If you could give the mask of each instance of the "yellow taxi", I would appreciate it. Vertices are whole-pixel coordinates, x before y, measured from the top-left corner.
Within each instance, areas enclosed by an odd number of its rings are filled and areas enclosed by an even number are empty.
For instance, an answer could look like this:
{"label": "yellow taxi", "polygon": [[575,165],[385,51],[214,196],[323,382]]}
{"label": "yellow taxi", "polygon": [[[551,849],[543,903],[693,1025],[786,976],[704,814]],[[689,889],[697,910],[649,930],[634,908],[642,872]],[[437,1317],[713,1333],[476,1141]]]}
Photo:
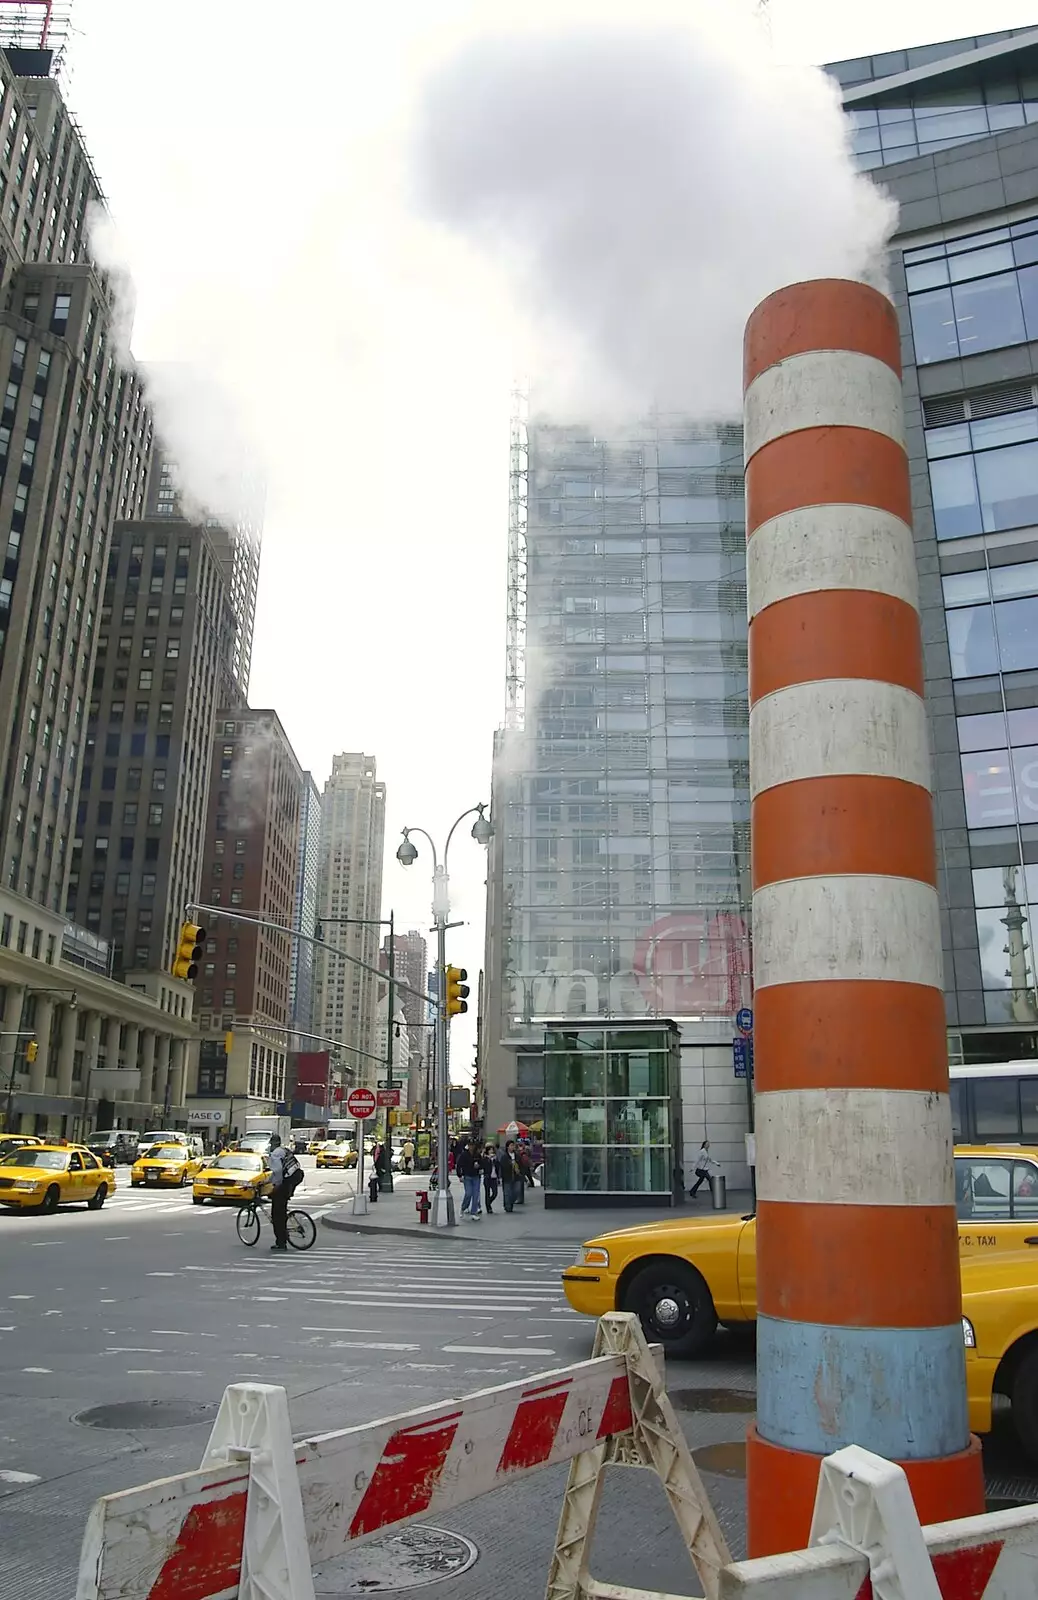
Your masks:
{"label": "yellow taxi", "polygon": [[357,1159],[356,1151],[349,1148],[344,1141],[327,1141],[320,1146],[317,1152],[316,1164],[317,1168],[332,1168],[345,1169],[356,1165]]}
{"label": "yellow taxi", "polygon": [[324,1139],[314,1138],[309,1141],[307,1148],[307,1153],[312,1154],[318,1154],[325,1143]]}
{"label": "yellow taxi", "polygon": [[92,1210],[99,1210],[107,1197],[116,1191],[115,1175],[85,1147],[38,1144],[24,1147],[0,1158],[0,1204],[16,1209],[55,1212],[60,1204],[84,1203]]}
{"label": "yellow taxi", "polygon": [[[755,1216],[719,1214],[697,1218],[678,1217],[603,1234],[582,1245],[576,1263],[562,1274],[564,1292],[574,1310],[596,1318],[611,1310],[637,1311],[649,1338],[664,1345],[669,1355],[691,1358],[711,1342],[718,1324],[752,1323],[756,1316]],[[1020,1250],[1029,1238],[1038,1238],[1038,1151],[1016,1147],[962,1147],[955,1150],[955,1176],[961,1253],[964,1257]]]}
{"label": "yellow taxi", "polygon": [[254,1194],[268,1195],[272,1189],[270,1161],[260,1153],[239,1150],[224,1152],[205,1163],[194,1178],[192,1196],[194,1205],[201,1205],[208,1199],[234,1202],[239,1204],[253,1198]]}
{"label": "yellow taxi", "polygon": [[991,1431],[995,1394],[1008,1400],[1014,1429],[1027,1455],[1038,1462],[1038,1249],[1024,1250],[1001,1254],[973,1255],[962,1261],[962,1299],[968,1405],[971,1430],[982,1434]]}
{"label": "yellow taxi", "polygon": [[152,1187],[166,1185],[185,1186],[205,1165],[204,1160],[194,1156],[187,1144],[178,1143],[150,1145],[135,1160],[131,1169],[131,1186]]}
{"label": "yellow taxi", "polygon": [[0,1159],[14,1151],[23,1148],[42,1146],[46,1141],[38,1136],[12,1133],[0,1134]]}

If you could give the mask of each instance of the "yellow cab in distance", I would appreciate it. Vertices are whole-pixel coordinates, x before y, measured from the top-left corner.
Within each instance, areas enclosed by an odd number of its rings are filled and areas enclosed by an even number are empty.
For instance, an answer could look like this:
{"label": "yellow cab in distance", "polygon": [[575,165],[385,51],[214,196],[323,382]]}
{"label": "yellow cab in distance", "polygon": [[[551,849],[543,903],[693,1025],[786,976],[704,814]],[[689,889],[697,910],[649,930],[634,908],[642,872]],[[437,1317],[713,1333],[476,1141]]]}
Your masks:
{"label": "yellow cab in distance", "polygon": [[[717,1214],[698,1217],[677,1217],[602,1234],[581,1246],[576,1263],[562,1274],[564,1293],[574,1310],[595,1318],[612,1309],[637,1312],[650,1339],[663,1344],[669,1356],[692,1357],[707,1347],[720,1324],[747,1324],[756,1319],[755,1218],[751,1215]],[[1018,1147],[957,1146],[954,1164],[961,1254],[985,1256],[1020,1250],[1029,1238],[1038,1238],[1038,1150]]]}
{"label": "yellow cab in distance", "polygon": [[131,1186],[145,1186],[149,1187],[167,1185],[185,1186],[205,1165],[205,1161],[193,1156],[187,1144],[178,1143],[150,1145],[135,1160],[131,1169]]}
{"label": "yellow cab in distance", "polygon": [[1013,1427],[1029,1458],[1038,1462],[1038,1248],[1000,1253],[971,1254],[962,1260],[962,1300],[969,1420],[972,1431],[982,1434],[991,1431],[995,1394],[1008,1399]]}
{"label": "yellow cab in distance", "polygon": [[325,1143],[324,1139],[314,1138],[309,1141],[307,1148],[307,1153],[312,1154],[318,1154]]}
{"label": "yellow cab in distance", "polygon": [[[318,1148],[316,1163],[317,1168],[335,1168],[344,1169],[356,1164],[356,1151],[349,1149],[344,1141],[326,1141]],[[348,1159],[352,1154],[353,1160]]]}
{"label": "yellow cab in distance", "polygon": [[0,1160],[12,1152],[22,1148],[43,1146],[47,1141],[37,1136],[12,1133],[0,1134]]}
{"label": "yellow cab in distance", "polygon": [[59,1204],[84,1203],[92,1210],[99,1210],[107,1197],[116,1191],[115,1175],[88,1150],[81,1146],[36,1144],[16,1150],[0,1158],[0,1204],[13,1208],[51,1213],[57,1210]]}
{"label": "yellow cab in distance", "polygon": [[201,1205],[208,1199],[241,1203],[253,1198],[254,1194],[268,1195],[272,1189],[271,1169],[268,1159],[255,1151],[228,1150],[208,1160],[194,1178],[192,1196],[194,1204]]}

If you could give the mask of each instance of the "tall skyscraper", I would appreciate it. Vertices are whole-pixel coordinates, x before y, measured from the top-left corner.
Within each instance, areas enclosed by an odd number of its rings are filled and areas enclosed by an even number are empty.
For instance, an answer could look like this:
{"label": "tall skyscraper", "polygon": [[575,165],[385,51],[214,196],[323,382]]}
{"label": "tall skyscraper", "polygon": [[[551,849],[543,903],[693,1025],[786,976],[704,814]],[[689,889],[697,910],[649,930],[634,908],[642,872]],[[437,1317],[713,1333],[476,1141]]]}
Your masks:
{"label": "tall skyscraper", "polygon": [[[412,1108],[420,1107],[423,1085],[424,1060],[431,1046],[432,1028],[428,1000],[423,1000],[418,993],[411,993],[397,989],[394,1005],[394,1015],[402,1016],[406,1024],[407,1050],[400,1052],[400,1060],[406,1054],[408,1069],[406,1078],[401,1068],[399,1074],[401,1083],[407,1090],[406,1104]],[[428,943],[418,929],[394,936],[394,976],[412,990],[427,991]],[[382,965],[388,969],[389,938],[386,934],[382,948]]]}
{"label": "tall skyscraper", "polygon": [[[311,773],[304,771],[300,816],[296,901],[293,924],[311,939],[315,934],[320,867],[321,798]],[[308,1037],[314,1032],[315,970],[316,951],[312,943],[297,939],[292,945],[289,993],[293,1051],[309,1051],[313,1049]]]}
{"label": "tall skyscraper", "polygon": [[[273,710],[218,709],[212,751],[209,808],[200,899],[205,904],[235,909],[290,927],[296,910],[303,775],[277,714]],[[227,1126],[244,1126],[234,1115],[234,1101],[244,1111],[266,1112],[285,1102],[290,1020],[291,939],[269,929],[214,919],[209,927],[198,993],[201,1040],[197,1081],[187,1098],[200,1109],[219,1101]]]}
{"label": "tall skyscraper", "polygon": [[374,970],[379,952],[385,812],[385,785],[377,781],[375,757],[345,752],[334,757],[331,774],[324,787],[321,808],[321,864],[317,913],[324,940],[355,960],[340,959],[322,950],[317,965],[315,1024],[318,1033],[347,1047],[340,1052],[340,1065],[353,1075],[354,1082],[372,1084],[377,1078],[377,978],[354,963],[358,959]]}
{"label": "tall skyscraper", "polygon": [[198,896],[209,790],[214,716],[233,631],[223,572],[206,529],[185,523],[154,519],[118,523],[111,543],[90,696],[86,741],[67,901],[68,914],[112,943],[113,973],[168,971],[186,904]]}

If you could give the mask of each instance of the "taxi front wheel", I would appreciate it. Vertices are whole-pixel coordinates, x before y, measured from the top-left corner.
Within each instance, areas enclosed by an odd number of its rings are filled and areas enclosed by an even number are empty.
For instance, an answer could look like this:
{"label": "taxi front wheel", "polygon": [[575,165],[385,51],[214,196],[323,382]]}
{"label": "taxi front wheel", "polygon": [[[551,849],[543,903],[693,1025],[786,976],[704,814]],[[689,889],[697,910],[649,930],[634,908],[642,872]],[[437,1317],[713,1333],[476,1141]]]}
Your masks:
{"label": "taxi front wheel", "polygon": [[39,1206],[40,1212],[47,1214],[56,1212],[60,1201],[60,1188],[56,1185],[51,1185],[47,1190]]}
{"label": "taxi front wheel", "polygon": [[204,1196],[194,1196],[193,1194],[192,1199],[194,1205],[199,1205],[199,1206],[204,1204]]}
{"label": "taxi front wheel", "polygon": [[92,1197],[87,1202],[88,1208],[92,1210],[101,1210],[107,1193],[106,1185],[100,1185]]}
{"label": "taxi front wheel", "polygon": [[1011,1404],[1011,1413],[1013,1425],[1024,1451],[1032,1461],[1038,1461],[1038,1347],[1033,1347],[1022,1358],[1017,1368],[1012,1387]]}
{"label": "taxi front wheel", "polygon": [[661,1343],[668,1355],[689,1359],[699,1354],[712,1342],[717,1328],[717,1316],[709,1290],[699,1273],[682,1261],[659,1260],[650,1263],[637,1274],[630,1284],[625,1297],[625,1309],[637,1312],[649,1341]]}

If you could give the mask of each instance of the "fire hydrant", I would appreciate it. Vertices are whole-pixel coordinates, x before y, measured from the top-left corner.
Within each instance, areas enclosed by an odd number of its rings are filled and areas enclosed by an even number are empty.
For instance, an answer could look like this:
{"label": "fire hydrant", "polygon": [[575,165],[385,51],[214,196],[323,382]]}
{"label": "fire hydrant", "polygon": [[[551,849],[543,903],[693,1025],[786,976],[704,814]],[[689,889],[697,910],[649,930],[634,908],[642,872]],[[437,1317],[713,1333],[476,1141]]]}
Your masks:
{"label": "fire hydrant", "polygon": [[379,1181],[377,1175],[372,1174],[368,1181],[368,1186],[369,1202],[376,1203],[379,1197]]}
{"label": "fire hydrant", "polygon": [[416,1208],[422,1225],[427,1225],[431,1208],[428,1191],[416,1191]]}

